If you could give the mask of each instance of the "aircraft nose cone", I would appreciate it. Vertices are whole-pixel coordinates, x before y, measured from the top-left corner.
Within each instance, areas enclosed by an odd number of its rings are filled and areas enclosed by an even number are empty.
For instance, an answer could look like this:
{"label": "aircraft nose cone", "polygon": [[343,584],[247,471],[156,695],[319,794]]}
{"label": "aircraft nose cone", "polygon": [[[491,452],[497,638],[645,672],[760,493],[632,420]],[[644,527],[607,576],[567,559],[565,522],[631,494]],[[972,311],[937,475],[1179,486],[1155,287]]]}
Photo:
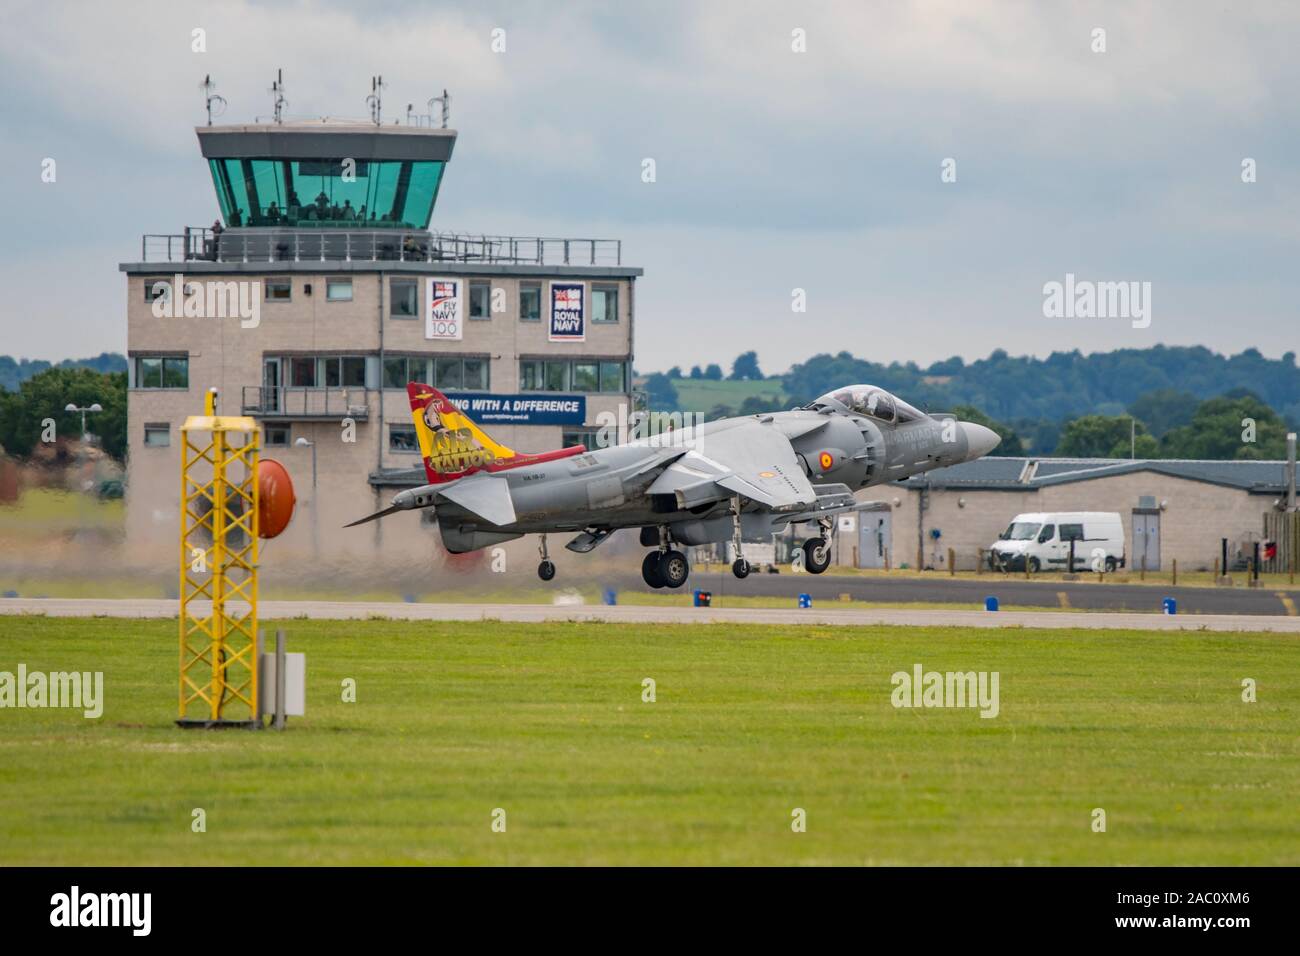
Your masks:
{"label": "aircraft nose cone", "polygon": [[992,429],[979,424],[968,422],[962,422],[961,426],[967,441],[968,448],[965,460],[972,461],[987,455],[1000,443],[1000,437]]}

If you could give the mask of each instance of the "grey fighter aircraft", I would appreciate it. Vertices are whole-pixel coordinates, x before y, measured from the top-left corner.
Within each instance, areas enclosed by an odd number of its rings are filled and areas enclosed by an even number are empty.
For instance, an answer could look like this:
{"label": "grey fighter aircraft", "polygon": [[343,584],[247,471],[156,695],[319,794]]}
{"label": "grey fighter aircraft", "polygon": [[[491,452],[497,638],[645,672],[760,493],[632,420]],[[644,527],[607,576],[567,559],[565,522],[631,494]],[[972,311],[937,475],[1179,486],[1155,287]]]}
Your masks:
{"label": "grey fighter aircraft", "polygon": [[792,524],[806,526],[811,533],[803,545],[805,570],[817,574],[829,567],[835,516],[866,507],[855,500],[854,491],[987,455],[1000,441],[996,433],[983,425],[927,415],[881,389],[864,384],[840,388],[793,410],[723,419],[594,450],[576,446],[541,454],[520,454],[492,440],[453,402],[433,387],[412,382],[407,390],[429,484],[397,493],[388,508],[352,523],[349,527],[401,511],[433,508],[445,547],[452,553],[465,553],[535,533],[541,536],[539,576],[548,581],[556,574],[545,543],[548,533],[575,533],[565,547],[579,553],[590,552],[620,528],[639,528],[641,544],[649,549],[642,566],[643,577],[651,587],[681,588],[690,574],[686,556],[674,546],[732,541],[738,556],[731,569],[741,579],[751,572],[739,546],[743,539],[764,539]]}

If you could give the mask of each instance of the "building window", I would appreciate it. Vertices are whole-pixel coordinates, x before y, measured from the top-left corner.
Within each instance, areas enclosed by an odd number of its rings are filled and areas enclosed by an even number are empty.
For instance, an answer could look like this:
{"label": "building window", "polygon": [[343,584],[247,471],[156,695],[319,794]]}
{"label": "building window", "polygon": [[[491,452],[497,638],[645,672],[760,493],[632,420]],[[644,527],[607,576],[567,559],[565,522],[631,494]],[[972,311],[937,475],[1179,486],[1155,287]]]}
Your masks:
{"label": "building window", "polygon": [[385,388],[404,389],[409,382],[429,382],[428,370],[429,362],[425,357],[389,356],[384,359],[383,376]]}
{"label": "building window", "polygon": [[386,357],[383,362],[383,386],[390,389],[403,388],[406,382],[407,363],[405,357],[394,358]]}
{"label": "building window", "polygon": [[404,388],[408,382],[424,382],[443,390],[475,390],[484,391],[489,388],[489,363],[487,357],[440,356],[432,360],[414,356],[410,357],[386,357],[384,363],[384,388]]}
{"label": "building window", "polygon": [[535,360],[521,360],[520,365],[520,391],[541,391],[543,387],[543,362]]}
{"label": "building window", "polygon": [[157,388],[184,389],[188,387],[188,356],[144,356],[136,358],[135,387],[144,389]]}
{"label": "building window", "polygon": [[404,318],[413,318],[418,316],[418,291],[416,279],[391,279],[390,284],[391,302],[390,313],[393,317]]}
{"label": "building window", "polygon": [[291,279],[265,279],[264,284],[264,298],[268,301],[290,301],[292,284]]}
{"label": "building window", "polygon": [[490,318],[491,285],[487,282],[469,282],[469,305],[468,318],[485,320]]}
{"label": "building window", "polygon": [[351,301],[353,297],[352,278],[328,278],[326,281],[327,301]]}
{"label": "building window", "polygon": [[550,361],[528,359],[520,361],[520,391],[567,391],[616,394],[626,392],[626,363],[617,361],[602,361],[589,359]]}
{"label": "building window", "polygon": [[144,446],[149,447],[170,447],[170,427],[168,423],[145,423],[144,428]]}
{"label": "building window", "polygon": [[592,429],[564,429],[562,433],[562,447],[570,447],[578,445],[583,445],[590,451],[601,447],[598,441],[598,430]]}
{"label": "building window", "polygon": [[572,368],[572,390],[579,392],[595,392],[599,390],[599,362],[574,362]]}
{"label": "building window", "polygon": [[462,358],[437,358],[435,365],[435,380],[433,384],[440,389],[463,389]]}
{"label": "building window", "polygon": [[519,315],[521,321],[541,321],[541,284],[521,284],[519,296]]}
{"label": "building window", "polygon": [[408,453],[419,453],[419,448],[414,425],[400,425],[394,424],[389,427],[389,452]]}
{"label": "building window", "polygon": [[569,387],[569,361],[551,361],[545,363],[544,390],[549,391],[566,391]]}
{"label": "building window", "polygon": [[165,277],[153,277],[144,279],[144,301],[149,304],[158,299],[170,300],[171,280]]}
{"label": "building window", "polygon": [[365,387],[365,358],[357,356],[325,357],[317,359],[316,383],[327,387]]}
{"label": "building window", "polygon": [[314,387],[318,385],[317,374],[317,360],[312,357],[292,357],[289,361],[290,368],[289,385],[295,387]]}
{"label": "building window", "polygon": [[487,359],[479,358],[466,358],[463,362],[463,370],[462,374],[464,390],[488,390],[488,372],[489,364]]}
{"label": "building window", "polygon": [[599,391],[606,393],[618,393],[627,391],[624,377],[625,364],[621,362],[600,362],[600,382]]}
{"label": "building window", "polygon": [[283,424],[265,424],[264,429],[264,447],[288,447],[290,443],[290,426]]}
{"label": "building window", "polygon": [[592,321],[596,323],[613,323],[618,321],[618,287],[608,287],[592,286]]}

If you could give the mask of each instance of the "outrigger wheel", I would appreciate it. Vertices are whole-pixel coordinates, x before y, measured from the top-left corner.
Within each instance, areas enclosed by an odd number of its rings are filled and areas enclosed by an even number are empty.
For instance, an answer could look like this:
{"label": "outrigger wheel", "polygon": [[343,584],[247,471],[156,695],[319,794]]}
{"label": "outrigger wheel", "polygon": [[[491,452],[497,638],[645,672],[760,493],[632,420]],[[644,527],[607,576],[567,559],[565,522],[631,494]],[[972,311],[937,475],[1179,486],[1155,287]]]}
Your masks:
{"label": "outrigger wheel", "polygon": [[742,579],[746,578],[750,574],[751,568],[749,563],[745,558],[741,557],[736,559],[733,563],[732,568],[733,573],[737,578]]}
{"label": "outrigger wheel", "polygon": [[543,581],[551,581],[555,576],[556,572],[556,568],[554,564],[549,558],[547,547],[547,538],[546,534],[540,534],[539,550],[540,562],[538,566],[538,576]]}

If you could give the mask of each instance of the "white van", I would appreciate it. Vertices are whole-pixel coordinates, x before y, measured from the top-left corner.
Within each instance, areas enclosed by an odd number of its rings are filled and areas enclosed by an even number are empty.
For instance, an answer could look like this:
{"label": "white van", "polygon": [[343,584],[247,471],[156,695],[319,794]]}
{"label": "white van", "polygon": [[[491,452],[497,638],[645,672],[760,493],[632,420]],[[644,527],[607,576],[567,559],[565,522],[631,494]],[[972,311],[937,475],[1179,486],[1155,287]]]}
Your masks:
{"label": "white van", "polygon": [[1067,570],[1070,552],[1070,540],[1074,539],[1074,571],[1094,570],[1094,563],[1108,572],[1125,566],[1125,538],[1120,514],[1111,512],[1055,512],[1018,514],[990,548],[989,564],[992,569],[1006,571],[1015,570],[1035,572],[1042,570]]}

